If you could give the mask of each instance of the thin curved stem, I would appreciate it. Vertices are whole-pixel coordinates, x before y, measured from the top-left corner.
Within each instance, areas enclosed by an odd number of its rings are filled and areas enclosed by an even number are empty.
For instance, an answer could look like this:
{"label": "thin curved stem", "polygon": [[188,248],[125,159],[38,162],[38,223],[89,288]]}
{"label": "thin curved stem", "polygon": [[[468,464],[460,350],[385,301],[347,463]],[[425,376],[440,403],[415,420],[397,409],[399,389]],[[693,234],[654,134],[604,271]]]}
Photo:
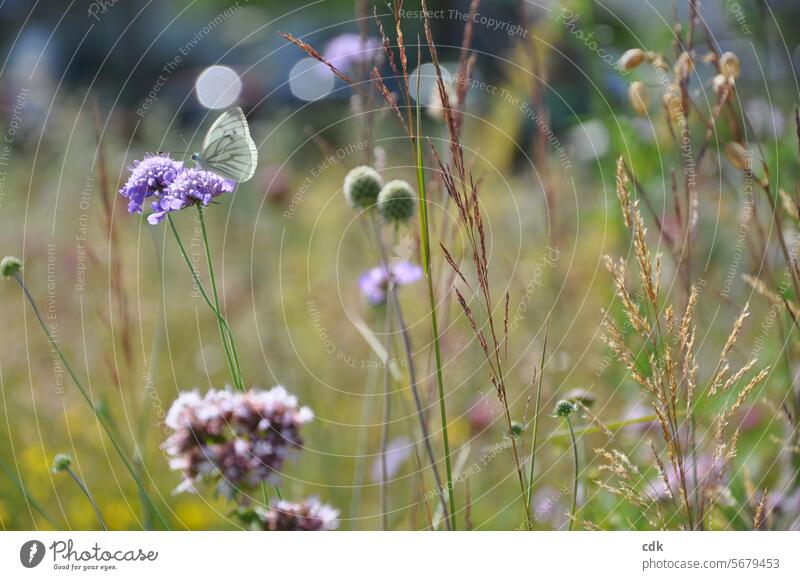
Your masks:
{"label": "thin curved stem", "polygon": [[179,248],[180,253],[191,273],[193,280],[199,291],[204,301],[214,314],[217,319],[223,326],[228,335],[233,336],[227,322],[218,311],[215,307],[202,284],[200,280],[199,275],[194,268],[177,230],[171,217],[168,212],[166,216],[168,223]]}
{"label": "thin curved stem", "polygon": [[535,461],[537,448],[538,430],[538,420],[540,412],[541,393],[547,345],[548,333],[548,327],[546,326],[540,366],[537,384],[537,391],[535,400],[533,422],[531,447],[529,464],[529,473],[526,502],[529,513],[527,521],[530,530],[533,526],[532,513],[532,502]]}
{"label": "thin curved stem", "polygon": [[221,311],[212,258],[204,216],[204,207],[200,204],[196,205],[198,211],[205,252],[210,278],[215,310],[217,314],[217,322],[221,340],[228,360],[228,363],[236,388],[241,391],[245,390],[241,374],[235,342],[229,326],[227,324],[223,325],[224,316]]}
{"label": "thin curved stem", "polygon": [[[436,459],[431,440],[426,417],[419,391],[417,375],[412,353],[413,353],[410,336],[397,293],[395,285],[390,284],[387,289],[387,302],[393,305],[395,314],[400,332],[409,375],[409,383],[417,414],[424,446],[434,477],[437,493],[440,498],[446,528],[451,531],[451,521],[449,516],[448,501],[444,493],[444,489],[439,471],[436,466]],[[388,271],[389,263],[385,248],[382,241],[374,210],[369,214],[380,256],[381,264]]]}
{"label": "thin curved stem", "polygon": [[21,288],[34,313],[36,320],[73,381],[84,399],[91,409],[107,436],[113,447],[136,484],[141,495],[145,500],[149,508],[166,530],[170,528],[150,497],[143,483],[132,464],[126,455],[117,439],[115,434],[104,415],[98,410],[88,392],[85,388],[60,348],[57,342],[50,333],[32,296],[19,273],[15,273],[14,277]]}
{"label": "thin curved stem", "polygon": [[68,474],[76,483],[88,500],[94,512],[99,524],[103,531],[107,531],[108,528],[96,502],[88,488],[85,484],[74,472],[71,468],[67,467],[66,470]]}
{"label": "thin curved stem", "polygon": [[571,512],[568,527],[568,531],[572,531],[573,524],[576,517],[577,499],[579,476],[579,466],[577,441],[570,417],[567,415],[566,420],[570,433],[572,443],[574,466],[574,476]]}

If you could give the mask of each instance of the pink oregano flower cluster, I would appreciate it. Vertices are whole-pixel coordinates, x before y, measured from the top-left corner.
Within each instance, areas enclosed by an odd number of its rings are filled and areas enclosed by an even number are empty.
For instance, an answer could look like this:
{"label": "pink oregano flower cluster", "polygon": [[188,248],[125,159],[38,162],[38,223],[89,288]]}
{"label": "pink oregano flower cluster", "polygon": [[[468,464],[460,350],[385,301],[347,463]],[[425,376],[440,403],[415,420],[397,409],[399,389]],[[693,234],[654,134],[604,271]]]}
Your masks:
{"label": "pink oregano flower cluster", "polygon": [[249,492],[263,483],[277,484],[285,461],[304,445],[300,433],[301,426],[313,420],[313,412],[307,407],[298,405],[297,398],[280,385],[268,390],[254,390],[239,392],[228,390],[211,390],[202,397],[197,390],[181,393],[168,412],[164,424],[173,431],[163,445],[171,468],[183,474],[183,480],[175,492],[196,492],[199,484],[213,484],[217,493],[229,499],[235,499],[246,508],[239,513],[248,511],[257,517],[262,529],[325,530],[336,526],[337,511],[313,498],[297,504],[286,502],[273,503],[265,509],[249,507]]}

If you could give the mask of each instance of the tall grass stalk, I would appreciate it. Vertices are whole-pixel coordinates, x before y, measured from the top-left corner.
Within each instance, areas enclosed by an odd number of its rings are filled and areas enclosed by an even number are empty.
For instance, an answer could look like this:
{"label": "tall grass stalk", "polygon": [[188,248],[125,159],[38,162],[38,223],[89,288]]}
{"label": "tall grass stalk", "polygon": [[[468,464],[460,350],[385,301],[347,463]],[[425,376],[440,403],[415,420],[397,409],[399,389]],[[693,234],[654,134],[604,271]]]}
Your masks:
{"label": "tall grass stalk", "polygon": [[450,515],[449,520],[451,529],[456,530],[454,490],[452,478],[452,472],[444,388],[439,331],[431,267],[431,261],[430,238],[427,203],[427,192],[424,174],[424,159],[421,138],[421,116],[419,96],[420,75],[417,75],[417,96],[415,114],[415,130],[410,130],[410,138],[415,154],[415,168],[419,193],[419,224],[423,266],[425,274],[431,320],[431,328],[434,350],[435,365],[441,421]]}
{"label": "tall grass stalk", "polygon": [[545,362],[549,325],[549,321],[545,328],[545,333],[540,364],[537,379],[533,421],[531,446],[529,464],[529,472],[526,503],[529,512],[528,525],[530,530],[532,527],[532,516],[531,511],[534,482],[535,461],[538,439],[538,421],[540,410],[542,384]]}
{"label": "tall grass stalk", "polygon": [[106,417],[95,405],[90,395],[78,377],[55,339],[48,330],[34,299],[19,273],[15,272],[13,276],[21,288],[35,315],[36,320],[82,396],[91,409],[110,441],[115,451],[122,461],[125,467],[133,479],[142,497],[146,502],[148,507],[165,529],[169,529],[168,524],[151,499],[144,484],[136,470],[124,451]]}

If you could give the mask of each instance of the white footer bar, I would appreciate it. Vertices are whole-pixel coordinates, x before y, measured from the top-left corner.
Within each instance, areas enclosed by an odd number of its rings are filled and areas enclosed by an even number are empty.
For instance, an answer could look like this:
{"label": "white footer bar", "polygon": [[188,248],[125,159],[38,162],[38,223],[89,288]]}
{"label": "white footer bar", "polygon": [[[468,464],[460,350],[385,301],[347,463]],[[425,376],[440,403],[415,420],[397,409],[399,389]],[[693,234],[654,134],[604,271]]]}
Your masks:
{"label": "white footer bar", "polygon": [[313,579],[413,579],[574,578],[581,577],[605,579],[693,577],[707,579],[800,578],[800,532],[678,532],[666,533],[620,532],[602,533],[586,532],[564,533],[467,532],[447,533],[369,532],[280,533],[270,532],[1,532],[0,537],[0,578],[171,578],[235,580],[252,578]]}

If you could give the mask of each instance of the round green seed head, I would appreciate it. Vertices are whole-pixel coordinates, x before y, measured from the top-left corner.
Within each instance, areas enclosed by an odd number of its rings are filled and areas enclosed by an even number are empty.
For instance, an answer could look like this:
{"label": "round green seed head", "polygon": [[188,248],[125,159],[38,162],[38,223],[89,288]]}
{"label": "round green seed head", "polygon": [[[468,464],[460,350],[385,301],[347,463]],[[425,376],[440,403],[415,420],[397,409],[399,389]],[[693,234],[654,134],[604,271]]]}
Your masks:
{"label": "round green seed head", "polygon": [[562,417],[566,418],[575,411],[575,406],[572,402],[565,400],[561,400],[556,404],[555,411],[555,416]]}
{"label": "round green seed head", "polygon": [[0,263],[0,271],[4,278],[10,278],[22,270],[23,266],[22,260],[13,256],[5,256]]}
{"label": "round green seed head", "polygon": [[518,421],[512,421],[511,424],[510,432],[513,437],[518,437],[524,433],[525,428],[524,424]]}
{"label": "round green seed head", "polygon": [[351,207],[365,209],[374,205],[377,199],[383,185],[383,180],[377,171],[368,166],[358,166],[350,171],[345,178],[344,183],[344,193],[347,200]]}
{"label": "round green seed head", "polygon": [[63,472],[70,468],[71,464],[71,458],[68,454],[60,453],[54,457],[54,459],[52,471],[55,473]]}
{"label": "round green seed head", "polygon": [[382,188],[378,197],[378,210],[382,217],[388,222],[393,223],[406,222],[414,215],[416,193],[407,182],[400,180],[394,180],[389,182]]}

